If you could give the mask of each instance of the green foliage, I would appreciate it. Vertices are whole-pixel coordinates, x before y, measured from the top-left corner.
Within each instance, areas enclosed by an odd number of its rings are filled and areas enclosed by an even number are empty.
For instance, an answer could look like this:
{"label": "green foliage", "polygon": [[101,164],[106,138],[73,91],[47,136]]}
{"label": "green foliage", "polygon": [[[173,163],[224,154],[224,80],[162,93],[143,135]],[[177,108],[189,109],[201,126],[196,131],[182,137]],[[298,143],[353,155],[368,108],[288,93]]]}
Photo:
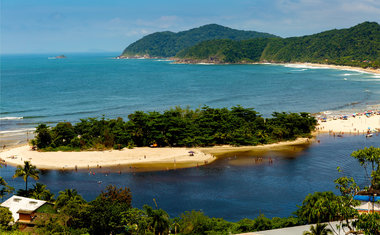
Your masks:
{"label": "green foliage", "polygon": [[170,220],[170,218],[166,211],[165,211],[161,209],[154,209],[150,206],[144,205],[144,208],[145,212],[149,219],[149,223],[148,226],[153,229],[153,233],[156,234],[168,234],[169,230]]}
{"label": "green foliage", "polygon": [[9,224],[14,221],[13,220],[13,219],[11,211],[7,208],[3,207],[0,207],[0,231],[4,231],[9,230],[13,227]]}
{"label": "green foliage", "polygon": [[126,235],[127,234],[146,234],[149,230],[148,225],[149,227],[150,220],[147,215],[145,210],[141,210],[137,208],[131,208],[121,213],[121,222],[124,227]]}
{"label": "green foliage", "polygon": [[51,131],[50,130],[46,124],[41,124],[37,126],[36,131],[36,137],[35,141],[31,141],[40,149],[45,148],[51,145],[52,141]]}
{"label": "green foliage", "polygon": [[102,191],[100,195],[99,196],[101,200],[106,200],[110,201],[114,203],[126,204],[129,207],[131,207],[132,199],[132,197],[130,189],[126,187],[124,188],[117,188],[116,186],[112,185],[108,185],[105,190],[107,191]]}
{"label": "green foliage", "polygon": [[246,63],[259,62],[262,54],[268,43],[269,39],[265,38],[258,38],[256,39],[246,40],[240,41],[236,41],[228,39],[222,39],[202,42],[192,47],[186,48],[181,51],[177,53],[176,57],[180,58],[189,59],[195,61],[199,61],[206,60],[207,62],[220,63]]}
{"label": "green foliage", "polygon": [[50,202],[53,202],[54,200],[54,194],[50,192],[46,185],[40,183],[36,183],[31,191],[31,198],[38,199],[38,200],[42,200]]}
{"label": "green foliage", "polygon": [[372,146],[368,148],[366,146],[365,148],[357,151],[355,151],[350,155],[353,157],[357,159],[361,165],[365,168],[368,177],[367,167],[370,166],[371,188],[376,189],[380,189],[380,148],[376,148]]}
{"label": "green foliage", "polygon": [[229,39],[239,41],[254,38],[263,38],[276,37],[274,35],[252,31],[237,30],[215,24],[210,24],[196,28],[176,33],[165,31],[167,32],[159,32],[148,35],[128,46],[122,53],[123,56],[141,56],[148,55],[151,57],[171,57],[176,55],[181,50],[192,46],[200,42],[216,39]]}
{"label": "green foliage", "polygon": [[22,177],[24,179],[25,183],[25,189],[26,193],[28,191],[27,186],[29,176],[30,177],[36,180],[40,179],[39,178],[39,172],[36,167],[37,166],[31,165],[29,161],[24,161],[24,166],[17,166],[15,173],[13,177],[14,178],[18,177]]}
{"label": "green foliage", "polygon": [[57,209],[58,210],[63,208],[71,203],[78,204],[80,205],[85,203],[85,200],[81,197],[83,196],[79,195],[76,189],[65,189],[64,191],[60,191],[56,201],[55,204],[55,209]]}
{"label": "green foliage", "polygon": [[313,224],[310,228],[310,231],[306,231],[302,234],[305,235],[324,235],[333,234],[331,229],[327,228],[327,224],[321,224],[317,223],[314,227]]}
{"label": "green foliage", "polygon": [[380,214],[378,213],[371,213],[367,214],[363,214],[359,215],[358,220],[357,219],[354,223],[355,227],[362,231],[364,231],[365,234],[378,235],[380,234]]}
{"label": "green foliage", "polygon": [[[120,118],[107,120],[103,118],[99,120],[95,118],[83,119],[73,126],[67,123],[60,123],[50,131],[52,136],[56,136],[52,144],[43,149],[44,151],[61,150],[93,149],[97,150],[115,148],[120,149],[126,147],[156,145],[161,147],[168,146],[209,146],[226,144],[233,145],[256,145],[294,139],[298,137],[309,136],[311,131],[315,128],[316,120],[307,113],[274,113],[272,118],[264,119],[254,109],[237,106],[230,109],[224,108],[211,108],[206,106],[196,110],[182,109],[178,107],[162,112],[148,112],[136,111],[128,116],[129,121],[125,122]],[[76,136],[69,141],[72,136]]]}
{"label": "green foliage", "polygon": [[300,220],[304,223],[316,223],[332,221],[332,220],[337,219],[336,209],[337,201],[337,197],[334,193],[330,192],[316,192],[313,194],[308,194],[304,200],[302,206],[298,206],[299,208],[295,213]]}
{"label": "green foliage", "polygon": [[301,37],[257,39],[253,39],[241,41],[223,40],[214,40],[200,43],[191,47],[186,47],[175,56],[190,61],[205,60],[210,62],[231,63],[242,63],[263,61],[264,62],[306,62],[343,65],[353,66],[367,68],[367,67],[380,68],[380,25],[375,22],[364,22],[348,29],[334,30],[327,31],[320,33]]}

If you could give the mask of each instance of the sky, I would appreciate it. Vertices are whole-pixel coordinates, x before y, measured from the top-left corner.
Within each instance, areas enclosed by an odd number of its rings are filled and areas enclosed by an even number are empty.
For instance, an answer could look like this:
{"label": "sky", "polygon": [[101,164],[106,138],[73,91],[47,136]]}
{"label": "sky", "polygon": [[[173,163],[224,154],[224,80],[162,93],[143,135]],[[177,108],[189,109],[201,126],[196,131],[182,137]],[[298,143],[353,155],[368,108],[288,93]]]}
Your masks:
{"label": "sky", "polygon": [[299,36],[317,33],[325,30],[347,28],[366,21],[380,22],[380,0],[229,0],[0,0],[0,54],[60,53],[73,52],[111,52],[120,53],[131,43],[150,33],[161,31],[168,31],[177,32],[212,23],[218,24],[236,29],[251,30],[270,33],[283,37]]}

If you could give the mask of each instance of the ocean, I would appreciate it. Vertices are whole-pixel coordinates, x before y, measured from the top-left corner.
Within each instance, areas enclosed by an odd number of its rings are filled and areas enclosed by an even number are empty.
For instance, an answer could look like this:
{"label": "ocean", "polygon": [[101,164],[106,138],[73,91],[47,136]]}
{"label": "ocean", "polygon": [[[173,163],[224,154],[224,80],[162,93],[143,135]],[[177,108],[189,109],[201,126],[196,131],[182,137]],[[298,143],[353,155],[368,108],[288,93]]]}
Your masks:
{"label": "ocean", "polygon": [[[361,72],[308,67],[299,65],[199,65],[177,64],[164,60],[122,60],[112,59],[117,53],[97,54],[67,54],[67,59],[47,59],[55,55],[1,55],[0,105],[0,144],[16,144],[31,138],[34,128],[41,122],[52,126],[61,121],[76,122],[86,117],[127,118],[129,114],[137,110],[148,111],[162,111],[176,106],[198,108],[204,105],[217,108],[239,105],[253,108],[267,118],[274,112],[318,112],[347,113],[365,110],[380,104],[380,76]],[[362,187],[368,185],[364,170],[350,155],[352,151],[371,145],[380,147],[379,135],[367,139],[362,135],[337,138],[327,135],[320,135],[321,142],[295,152],[269,152],[264,154],[274,159],[273,164],[256,164],[257,155],[236,156],[226,156],[209,165],[203,167],[168,171],[108,173],[100,171],[95,175],[90,175],[86,172],[62,171],[43,171],[39,182],[45,184],[56,194],[66,188],[76,188],[86,200],[92,200],[109,184],[131,188],[134,206],[141,208],[145,204],[153,205],[153,199],[173,217],[187,210],[202,210],[207,216],[220,217],[233,221],[245,218],[254,218],[261,213],[269,217],[279,217],[290,216],[307,194],[317,191],[336,191],[333,180],[340,176],[335,167],[341,166],[344,174],[355,177]],[[1,175],[9,184],[17,189],[24,188],[24,183],[21,178],[12,179],[15,167],[0,168]]]}
{"label": "ocean", "polygon": [[126,119],[129,114],[137,110],[146,111],[162,111],[178,106],[196,108],[206,105],[217,108],[240,105],[253,108],[264,116],[269,116],[274,112],[307,112],[314,113],[327,110],[352,112],[354,110],[366,109],[368,105],[380,104],[380,75],[376,75],[359,72],[317,68],[297,65],[202,65],[174,64],[170,61],[161,60],[127,59],[113,59],[118,54],[67,54],[67,59],[49,59],[53,55],[1,55],[0,135],[1,139],[25,140],[26,134],[31,135],[38,122],[53,125],[61,121],[78,122],[81,118],[98,117],[114,118],[119,117]]}

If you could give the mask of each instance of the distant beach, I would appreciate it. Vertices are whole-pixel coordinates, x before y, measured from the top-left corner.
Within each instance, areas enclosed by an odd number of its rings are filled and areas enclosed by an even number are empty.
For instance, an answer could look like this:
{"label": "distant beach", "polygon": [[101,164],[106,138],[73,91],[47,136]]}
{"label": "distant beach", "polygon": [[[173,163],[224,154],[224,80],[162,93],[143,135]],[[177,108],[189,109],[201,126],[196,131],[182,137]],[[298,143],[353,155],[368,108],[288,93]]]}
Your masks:
{"label": "distant beach", "polygon": [[367,73],[380,74],[380,69],[366,68],[357,67],[349,66],[335,65],[327,64],[309,63],[281,63],[279,64],[287,66],[291,65],[303,67],[307,67],[309,66],[315,68],[329,68],[334,69],[351,71],[362,72]]}
{"label": "distant beach", "polygon": [[325,118],[319,118],[318,123],[317,129],[317,133],[348,134],[360,134],[375,133],[380,132],[380,114],[374,114],[367,117],[364,113],[356,115],[351,114],[336,116],[328,116]]}

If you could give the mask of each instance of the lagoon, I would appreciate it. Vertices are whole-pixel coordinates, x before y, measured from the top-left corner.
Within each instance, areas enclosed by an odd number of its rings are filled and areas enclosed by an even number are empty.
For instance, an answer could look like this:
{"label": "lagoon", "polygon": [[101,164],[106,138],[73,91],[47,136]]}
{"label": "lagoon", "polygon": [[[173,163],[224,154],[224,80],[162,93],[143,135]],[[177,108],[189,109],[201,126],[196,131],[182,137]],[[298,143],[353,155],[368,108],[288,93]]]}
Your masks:
{"label": "lagoon", "polygon": [[[227,220],[236,221],[245,218],[254,218],[261,213],[268,217],[283,217],[290,216],[302,202],[306,195],[318,191],[332,191],[336,192],[333,180],[341,176],[336,170],[337,166],[341,167],[343,174],[354,177],[362,188],[370,183],[365,177],[365,173],[363,169],[354,158],[350,157],[351,152],[368,146],[380,147],[380,136],[366,138],[362,135],[339,138],[327,135],[318,136],[320,143],[315,143],[302,150],[279,152],[269,152],[264,155],[258,153],[239,156],[227,156],[203,167],[167,171],[145,172],[124,172],[120,174],[116,172],[107,173],[106,169],[97,169],[95,176],[87,172],[63,171],[44,171],[40,178],[39,182],[45,184],[57,195],[59,191],[69,188],[76,188],[81,195],[87,200],[92,200],[109,184],[130,188],[133,196],[133,205],[140,208],[145,204],[154,205],[153,198],[157,201],[158,205],[165,210],[172,216],[178,216],[186,210],[202,210],[206,215],[214,217],[222,217]],[[25,185],[21,178],[13,179],[14,167],[10,166],[0,169],[2,177],[13,186],[17,188],[24,188]],[[258,163],[256,159],[259,155],[272,157],[273,165],[266,162]]]}

